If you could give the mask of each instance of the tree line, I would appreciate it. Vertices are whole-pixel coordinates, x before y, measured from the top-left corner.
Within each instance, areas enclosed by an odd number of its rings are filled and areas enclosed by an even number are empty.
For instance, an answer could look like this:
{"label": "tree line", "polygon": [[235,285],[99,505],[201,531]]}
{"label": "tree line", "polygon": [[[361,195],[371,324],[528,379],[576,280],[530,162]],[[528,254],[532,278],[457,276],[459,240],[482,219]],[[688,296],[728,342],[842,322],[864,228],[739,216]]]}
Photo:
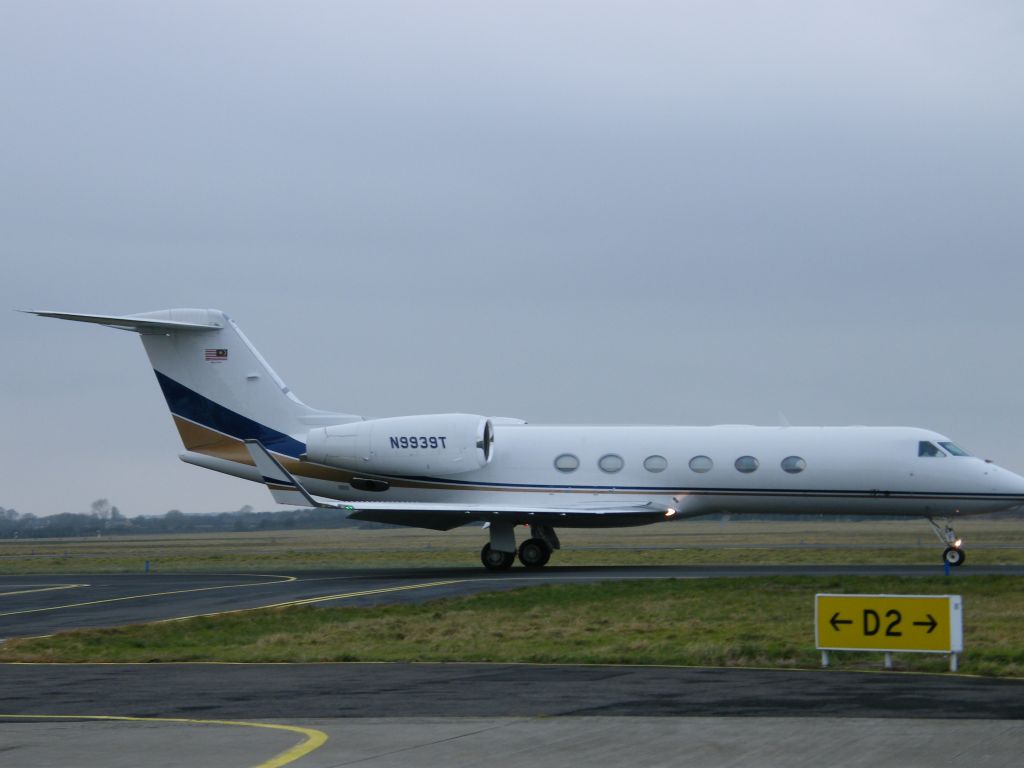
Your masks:
{"label": "tree line", "polygon": [[46,516],[38,516],[0,507],[0,539],[43,538],[142,534],[233,532],[276,530],[339,528],[378,528],[391,526],[364,521],[348,520],[346,511],[316,508],[276,511],[255,511],[248,504],[237,511],[208,514],[186,513],[174,508],[162,515],[127,517],[106,499],[100,499],[93,502],[89,513],[62,513]]}

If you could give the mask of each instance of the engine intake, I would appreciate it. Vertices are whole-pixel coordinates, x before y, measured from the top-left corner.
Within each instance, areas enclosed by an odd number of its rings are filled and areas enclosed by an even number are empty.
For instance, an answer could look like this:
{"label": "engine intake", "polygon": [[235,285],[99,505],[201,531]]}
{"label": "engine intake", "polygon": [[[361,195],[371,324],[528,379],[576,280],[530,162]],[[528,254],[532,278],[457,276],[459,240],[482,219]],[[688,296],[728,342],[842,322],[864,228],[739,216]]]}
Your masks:
{"label": "engine intake", "polygon": [[310,430],[307,436],[306,460],[313,462],[367,473],[390,475],[453,475],[481,469],[492,460],[494,435],[492,421],[482,416],[467,414],[436,414],[378,419],[330,426]]}

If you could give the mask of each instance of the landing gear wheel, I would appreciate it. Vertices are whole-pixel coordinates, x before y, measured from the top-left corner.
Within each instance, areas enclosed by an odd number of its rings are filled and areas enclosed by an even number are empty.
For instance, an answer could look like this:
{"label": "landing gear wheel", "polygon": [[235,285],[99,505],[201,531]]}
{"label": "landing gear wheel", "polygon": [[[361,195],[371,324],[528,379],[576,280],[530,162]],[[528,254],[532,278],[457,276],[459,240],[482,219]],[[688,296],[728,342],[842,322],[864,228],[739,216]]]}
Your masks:
{"label": "landing gear wheel", "polygon": [[952,526],[953,515],[950,515],[945,526],[940,527],[931,517],[927,518],[936,535],[946,546],[943,555],[944,565],[956,567],[960,566],[965,562],[966,556],[961,546],[963,541],[956,534]]}
{"label": "landing gear wheel", "polygon": [[552,552],[551,548],[543,539],[537,538],[531,538],[522,543],[518,552],[519,559],[523,566],[529,569],[538,569],[546,565],[550,558]]}
{"label": "landing gear wheel", "polygon": [[507,570],[513,565],[515,558],[515,552],[507,553],[492,549],[490,543],[484,545],[481,551],[481,560],[483,565],[489,570],[496,571]]}
{"label": "landing gear wheel", "polygon": [[943,560],[947,565],[955,567],[962,565],[964,562],[966,557],[964,551],[957,547],[947,547],[943,554]]}

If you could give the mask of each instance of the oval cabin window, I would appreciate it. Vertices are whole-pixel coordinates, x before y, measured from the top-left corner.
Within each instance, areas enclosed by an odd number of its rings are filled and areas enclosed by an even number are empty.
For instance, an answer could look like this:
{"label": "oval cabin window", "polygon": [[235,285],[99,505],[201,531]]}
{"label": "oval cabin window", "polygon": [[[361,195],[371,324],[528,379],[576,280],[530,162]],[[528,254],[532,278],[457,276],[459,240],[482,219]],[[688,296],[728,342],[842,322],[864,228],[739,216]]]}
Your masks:
{"label": "oval cabin window", "polygon": [[759,466],[758,460],[752,456],[740,456],[735,462],[735,468],[742,473],[751,473],[757,470]]}
{"label": "oval cabin window", "polygon": [[599,458],[598,465],[601,470],[607,473],[615,473],[621,470],[624,465],[624,461],[621,456],[614,454],[607,454]]}
{"label": "oval cabin window", "polygon": [[578,468],[580,463],[577,457],[574,455],[566,453],[558,456],[554,461],[554,465],[557,470],[564,473],[569,473],[574,471]]}
{"label": "oval cabin window", "polygon": [[806,462],[802,457],[796,456],[789,456],[781,461],[781,468],[786,472],[792,474],[800,473],[806,469]]}
{"label": "oval cabin window", "polygon": [[644,460],[643,465],[646,470],[653,473],[659,473],[665,470],[668,465],[667,459],[660,455],[651,455]]}
{"label": "oval cabin window", "polygon": [[703,455],[699,455],[692,458],[689,463],[689,466],[692,471],[698,473],[705,473],[709,471],[713,468],[713,462],[710,457]]}

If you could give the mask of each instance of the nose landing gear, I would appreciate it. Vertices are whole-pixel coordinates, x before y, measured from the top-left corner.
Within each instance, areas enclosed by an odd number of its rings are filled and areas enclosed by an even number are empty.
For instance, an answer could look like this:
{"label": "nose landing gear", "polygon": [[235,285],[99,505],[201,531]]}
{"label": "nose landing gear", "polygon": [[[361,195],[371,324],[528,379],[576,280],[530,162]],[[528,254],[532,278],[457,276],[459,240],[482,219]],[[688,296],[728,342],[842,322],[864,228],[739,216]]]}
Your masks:
{"label": "nose landing gear", "polygon": [[952,517],[949,518],[944,526],[940,526],[929,516],[928,520],[937,536],[946,547],[943,553],[943,560],[945,564],[955,567],[962,565],[965,561],[966,555],[962,547],[962,539],[959,538],[952,527]]}
{"label": "nose landing gear", "polygon": [[943,555],[943,559],[945,563],[951,566],[961,566],[965,560],[965,554],[961,548],[949,546],[945,549]]}

